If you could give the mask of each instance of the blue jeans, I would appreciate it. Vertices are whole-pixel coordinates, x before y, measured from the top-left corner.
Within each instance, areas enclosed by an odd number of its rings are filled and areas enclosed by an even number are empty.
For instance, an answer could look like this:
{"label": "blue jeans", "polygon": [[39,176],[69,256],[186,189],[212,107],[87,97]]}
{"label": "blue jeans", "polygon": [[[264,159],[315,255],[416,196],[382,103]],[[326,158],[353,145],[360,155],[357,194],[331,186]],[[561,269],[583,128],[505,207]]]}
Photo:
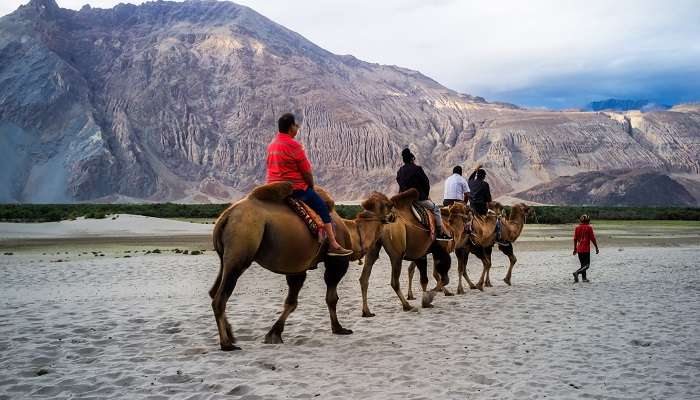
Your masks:
{"label": "blue jeans", "polygon": [[324,223],[331,223],[331,218],[328,207],[321,197],[311,188],[307,188],[306,190],[293,190],[292,197],[302,201],[315,211],[317,213],[318,213]]}

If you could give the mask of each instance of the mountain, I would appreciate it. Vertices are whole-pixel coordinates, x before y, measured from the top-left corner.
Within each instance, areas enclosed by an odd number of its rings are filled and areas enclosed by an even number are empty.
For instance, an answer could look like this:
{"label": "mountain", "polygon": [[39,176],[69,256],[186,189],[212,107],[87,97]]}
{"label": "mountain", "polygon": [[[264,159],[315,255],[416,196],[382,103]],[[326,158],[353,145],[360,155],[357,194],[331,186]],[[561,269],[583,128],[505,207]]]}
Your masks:
{"label": "mountain", "polygon": [[648,100],[608,99],[607,100],[592,102],[585,107],[585,110],[590,111],[601,111],[605,110],[624,111],[634,110],[649,111],[658,111],[670,109],[671,106],[655,103]]}
{"label": "mountain", "polygon": [[621,170],[582,172],[573,176],[563,176],[513,195],[518,198],[541,203],[568,205],[602,205],[625,206],[699,206],[697,199],[681,184],[667,175],[653,170],[634,170]]}
{"label": "mountain", "polygon": [[359,199],[371,190],[396,192],[395,175],[402,147],[410,146],[434,183],[433,196],[441,199],[442,181],[455,165],[485,164],[495,195],[518,192],[561,176],[599,170],[642,168],[682,176],[685,187],[700,188],[700,107],[689,105],[660,112],[558,112],[527,110],[450,90],[418,72],[394,66],[378,65],[329,52],[246,7],[217,1],[151,2],[138,6],[121,4],[109,10],[84,7],[78,12],[59,8],[53,0],[35,0],[0,19],[0,202],[149,201],[208,202],[234,200],[265,180],[265,147],[275,133],[278,116],[291,110],[302,119],[300,138],[311,158],[317,182],[341,200]]}

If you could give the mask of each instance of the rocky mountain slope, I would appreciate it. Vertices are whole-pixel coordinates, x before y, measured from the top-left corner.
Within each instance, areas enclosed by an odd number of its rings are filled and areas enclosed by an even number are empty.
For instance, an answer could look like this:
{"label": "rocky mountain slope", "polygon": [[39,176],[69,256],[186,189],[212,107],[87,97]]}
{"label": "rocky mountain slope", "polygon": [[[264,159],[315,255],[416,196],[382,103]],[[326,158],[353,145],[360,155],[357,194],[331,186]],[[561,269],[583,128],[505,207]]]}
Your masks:
{"label": "rocky mountain slope", "polygon": [[85,7],[79,11],[60,9],[53,0],[34,0],[0,20],[0,202],[130,201],[137,200],[202,202],[236,199],[264,180],[265,147],[275,132],[277,116],[292,110],[303,120],[300,137],[314,165],[318,183],[327,187],[339,199],[356,199],[375,189],[391,193],[397,190],[394,179],[401,148],[410,146],[434,183],[434,197],[441,198],[441,181],[455,165],[485,164],[495,194],[515,193],[562,176],[597,170],[648,168],[663,174],[681,174],[692,193],[700,193],[700,107],[688,106],[661,112],[594,113],[532,111],[455,92],[416,72],[398,67],[373,64],[325,51],[297,34],[240,5],[216,1],[152,2],[139,6],[122,4],[107,10]]}
{"label": "rocky mountain slope", "polygon": [[540,203],[570,205],[602,205],[625,206],[695,206],[697,202],[694,196],[681,184],[665,174],[650,170],[638,170],[621,170],[582,172],[573,176],[559,177],[549,182],[541,184],[514,195],[519,198]]}

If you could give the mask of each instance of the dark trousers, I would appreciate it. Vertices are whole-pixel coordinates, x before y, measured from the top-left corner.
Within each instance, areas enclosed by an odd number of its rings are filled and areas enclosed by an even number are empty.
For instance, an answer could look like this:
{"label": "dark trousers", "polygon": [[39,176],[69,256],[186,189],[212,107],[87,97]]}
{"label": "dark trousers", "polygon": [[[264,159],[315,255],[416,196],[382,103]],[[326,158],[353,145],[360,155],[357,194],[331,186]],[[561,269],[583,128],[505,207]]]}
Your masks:
{"label": "dark trousers", "polygon": [[586,280],[587,279],[586,274],[586,272],[590,265],[590,252],[586,252],[584,253],[578,252],[578,256],[581,266],[579,269],[574,272],[574,274],[577,280],[578,273],[582,275],[582,279]]}
{"label": "dark trousers", "polygon": [[306,190],[294,190],[292,194],[293,197],[304,202],[306,204],[317,213],[318,213],[324,223],[331,223],[331,218],[328,207],[321,197],[311,188],[307,188]]}
{"label": "dark trousers", "polygon": [[479,215],[486,215],[488,211],[488,209],[486,203],[482,203],[480,202],[476,203],[472,202],[471,205],[472,209]]}

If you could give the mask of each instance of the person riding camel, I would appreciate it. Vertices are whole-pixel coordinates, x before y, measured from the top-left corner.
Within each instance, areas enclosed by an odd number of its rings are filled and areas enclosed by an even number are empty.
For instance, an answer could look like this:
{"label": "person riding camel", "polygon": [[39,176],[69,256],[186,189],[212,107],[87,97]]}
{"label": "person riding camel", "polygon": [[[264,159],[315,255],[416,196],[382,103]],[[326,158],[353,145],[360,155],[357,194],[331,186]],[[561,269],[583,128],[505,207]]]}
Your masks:
{"label": "person riding camel", "polygon": [[298,141],[294,140],[299,131],[299,126],[296,122],[293,114],[287,113],[278,118],[278,133],[267,148],[267,183],[283,181],[291,182],[293,190],[292,197],[302,201],[319,214],[324,224],[324,229],[327,235],[329,245],[327,255],[332,256],[350,256],[354,251],[343,248],[336,240],[331,218],[328,207],[314,189],[314,182],[311,165],[306,155],[303,147]]}
{"label": "person riding camel", "polygon": [[453,174],[446,179],[444,186],[443,206],[450,206],[456,202],[461,202],[468,203],[470,194],[470,189],[467,180],[462,175],[463,171],[461,166],[455,166],[453,169]]}
{"label": "person riding camel", "polygon": [[404,148],[401,154],[404,164],[398,171],[396,179],[399,186],[399,191],[403,192],[412,188],[417,190],[419,194],[418,203],[434,214],[436,226],[436,240],[443,241],[448,241],[453,239],[443,231],[441,214],[440,209],[433,201],[429,199],[430,185],[429,179],[422,168],[422,167],[415,164],[415,157],[408,148]]}
{"label": "person riding camel", "polygon": [[468,178],[470,190],[470,198],[472,209],[479,215],[486,215],[488,211],[487,203],[491,202],[492,200],[489,184],[485,181],[486,171],[479,164]]}

